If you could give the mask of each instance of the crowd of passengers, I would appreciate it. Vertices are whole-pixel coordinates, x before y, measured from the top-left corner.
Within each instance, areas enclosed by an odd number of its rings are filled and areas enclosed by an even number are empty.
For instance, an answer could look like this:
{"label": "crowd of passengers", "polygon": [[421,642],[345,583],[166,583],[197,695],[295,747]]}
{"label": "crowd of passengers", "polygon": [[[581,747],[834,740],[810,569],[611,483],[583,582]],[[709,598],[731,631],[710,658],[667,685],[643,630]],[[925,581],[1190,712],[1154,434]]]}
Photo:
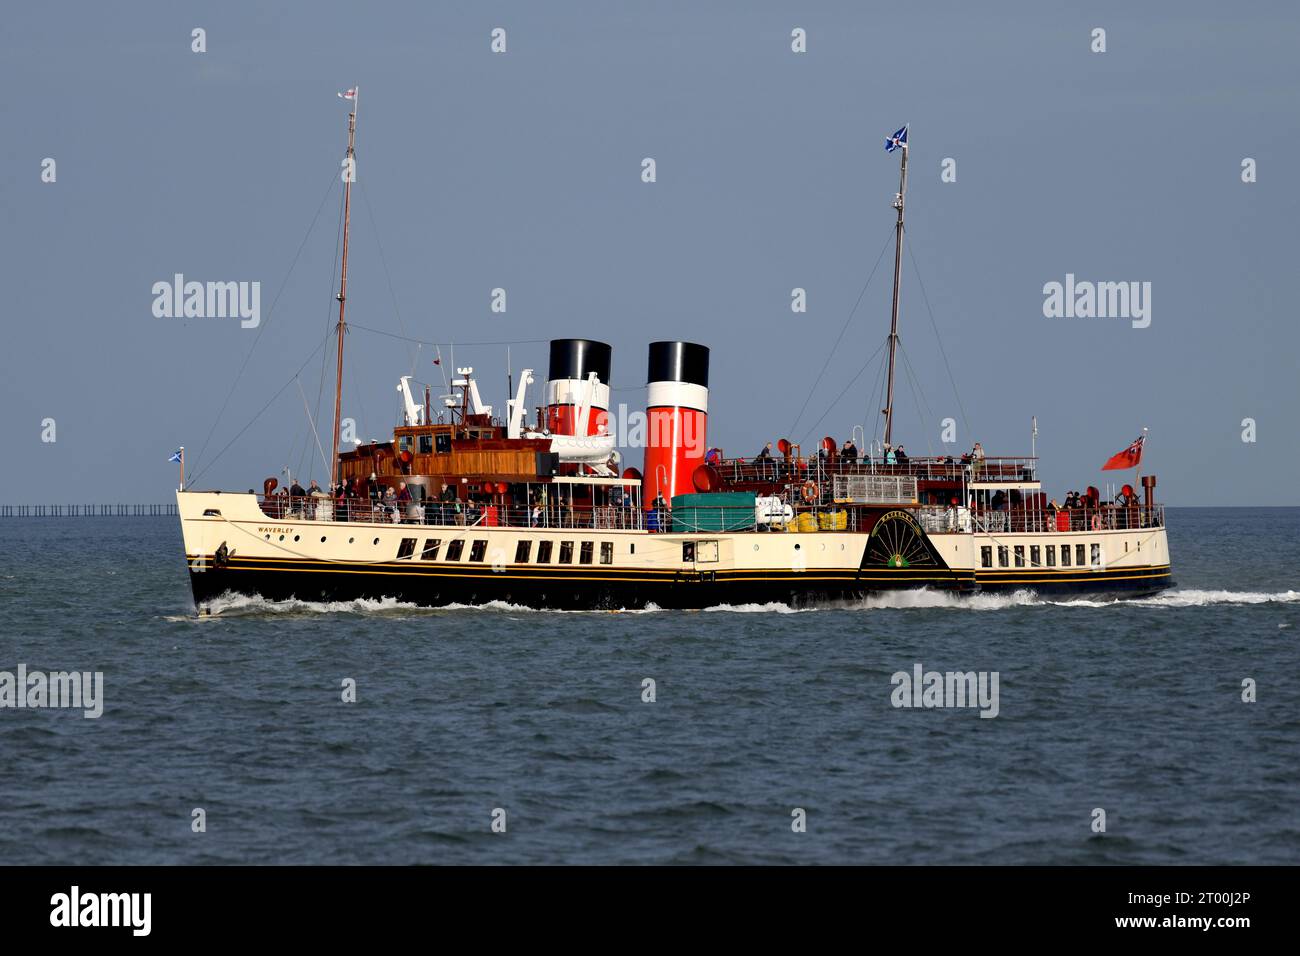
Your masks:
{"label": "crowd of passengers", "polygon": [[[1015,512],[1028,515],[1026,523],[1028,530],[1088,530],[1094,516],[1105,515],[1103,522],[1106,526],[1120,528],[1137,527],[1139,523],[1139,498],[1127,484],[1109,504],[1103,502],[1097,489],[1091,488],[1084,492],[1069,491],[1063,504],[1054,498],[1043,504],[1041,493],[1031,496],[1027,502],[1018,489],[998,490],[983,499],[972,492],[968,504],[973,512]],[[1042,528],[1028,527],[1036,523],[1034,517],[1038,515],[1043,515]]]}
{"label": "crowd of passengers", "polygon": [[527,498],[513,499],[468,490],[463,499],[450,484],[436,498],[419,498],[404,481],[386,485],[374,472],[365,482],[355,480],[336,486],[332,495],[312,480],[306,489],[297,480],[277,493],[264,496],[263,510],[273,518],[300,516],[308,520],[362,521],[416,524],[551,527],[585,527],[608,528],[636,526],[632,498],[619,486],[609,487],[607,503],[594,504],[549,495],[545,485]]}
{"label": "crowd of passengers", "polygon": [[[851,437],[837,447],[830,439],[825,439],[813,460],[824,465],[835,463],[846,465],[863,465],[906,466],[911,459],[902,444],[884,443],[878,456],[859,450]],[[986,457],[981,442],[976,442],[970,451],[958,456],[948,455],[933,459],[937,464],[981,467]],[[774,453],[773,442],[767,442],[751,460],[752,464],[762,466],[772,462],[778,465],[786,464],[789,460],[779,452]],[[721,450],[713,447],[706,455],[706,464],[722,464]]]}

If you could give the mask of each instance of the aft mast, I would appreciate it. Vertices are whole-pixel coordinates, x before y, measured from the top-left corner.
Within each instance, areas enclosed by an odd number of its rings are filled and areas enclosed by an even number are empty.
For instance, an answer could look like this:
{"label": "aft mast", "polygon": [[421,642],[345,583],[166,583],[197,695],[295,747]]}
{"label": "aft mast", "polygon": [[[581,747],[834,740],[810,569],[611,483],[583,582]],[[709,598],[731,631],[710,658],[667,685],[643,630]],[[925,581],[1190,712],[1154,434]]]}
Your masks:
{"label": "aft mast", "polygon": [[901,150],[900,174],[900,187],[892,206],[897,210],[896,231],[896,248],[892,302],[891,326],[889,344],[886,407],[883,411],[885,421],[883,442],[887,445],[891,445],[894,404],[895,366],[898,337],[899,298],[901,274],[901,254],[904,231],[904,203],[907,179],[908,137],[908,127],[906,126],[886,140],[886,150],[891,152],[895,149]]}
{"label": "aft mast", "polygon": [[346,331],[345,314],[350,223],[350,196],[352,183],[355,178],[355,164],[354,147],[359,88],[354,87],[338,95],[342,98],[352,100],[352,108],[348,118],[348,143],[343,175],[345,186],[340,290],[336,296],[339,302],[339,316],[337,326],[336,385],[335,395],[331,466],[332,484],[337,487],[342,481],[339,457],[344,344]]}

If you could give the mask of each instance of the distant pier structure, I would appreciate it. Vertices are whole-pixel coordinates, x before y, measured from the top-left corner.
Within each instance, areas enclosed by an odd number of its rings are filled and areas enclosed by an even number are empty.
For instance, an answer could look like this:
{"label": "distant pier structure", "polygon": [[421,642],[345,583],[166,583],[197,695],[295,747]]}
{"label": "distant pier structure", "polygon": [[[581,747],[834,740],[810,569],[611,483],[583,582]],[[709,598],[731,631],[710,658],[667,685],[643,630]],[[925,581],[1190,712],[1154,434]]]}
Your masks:
{"label": "distant pier structure", "polygon": [[177,517],[177,506],[174,502],[159,504],[120,503],[110,504],[52,504],[48,505],[14,504],[0,505],[0,518],[53,517]]}

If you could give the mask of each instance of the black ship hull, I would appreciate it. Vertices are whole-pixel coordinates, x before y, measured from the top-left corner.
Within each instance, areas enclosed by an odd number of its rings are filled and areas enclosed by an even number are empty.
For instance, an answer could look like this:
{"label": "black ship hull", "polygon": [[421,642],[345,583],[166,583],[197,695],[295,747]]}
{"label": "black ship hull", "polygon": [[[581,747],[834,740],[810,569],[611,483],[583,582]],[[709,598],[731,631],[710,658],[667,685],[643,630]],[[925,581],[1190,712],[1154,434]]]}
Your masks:
{"label": "black ship hull", "polygon": [[601,572],[593,568],[506,570],[494,573],[488,566],[469,574],[466,569],[327,569],[295,566],[299,562],[285,561],[275,568],[260,560],[257,567],[240,567],[237,561],[219,568],[191,562],[190,579],[195,600],[200,609],[224,594],[256,596],[273,601],[296,600],[322,603],[388,599],[425,608],[500,603],[547,610],[695,610],[719,606],[782,604],[797,607],[844,604],[891,592],[922,589],[959,595],[1029,591],[1052,596],[1098,597],[1142,597],[1173,585],[1167,568],[1140,573],[1081,575],[1031,583],[977,579],[968,572],[946,571],[919,573],[908,569],[868,572],[770,573],[756,579],[752,574],[693,571],[644,575],[612,569]]}

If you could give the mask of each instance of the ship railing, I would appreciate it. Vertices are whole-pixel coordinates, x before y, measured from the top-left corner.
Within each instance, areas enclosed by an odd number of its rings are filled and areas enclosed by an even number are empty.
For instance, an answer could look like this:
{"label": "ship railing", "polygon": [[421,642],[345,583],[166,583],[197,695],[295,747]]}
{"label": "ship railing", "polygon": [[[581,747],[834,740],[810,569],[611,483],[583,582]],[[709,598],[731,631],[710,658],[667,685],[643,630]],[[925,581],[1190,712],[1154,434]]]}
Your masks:
{"label": "ship railing", "polygon": [[603,530],[640,530],[645,527],[644,514],[628,500],[623,504],[584,506],[550,500],[544,505],[507,505],[460,501],[446,502],[434,499],[418,502],[372,502],[364,498],[337,499],[273,495],[260,497],[260,508],[267,517],[280,520],[385,524],[408,524],[457,527],[576,528]]}
{"label": "ship railing", "polygon": [[785,483],[805,481],[825,482],[839,476],[881,476],[943,481],[1036,482],[1036,457],[988,457],[976,459],[960,456],[944,456],[913,458],[891,464],[877,457],[863,456],[849,458],[837,455],[787,458],[717,459],[710,463],[726,481],[734,483]]}
{"label": "ship railing", "polygon": [[1006,510],[976,509],[970,517],[974,531],[985,533],[1033,533],[1076,532],[1100,530],[1133,530],[1165,527],[1164,506],[1130,504],[1053,510],[1048,508],[1017,507]]}

